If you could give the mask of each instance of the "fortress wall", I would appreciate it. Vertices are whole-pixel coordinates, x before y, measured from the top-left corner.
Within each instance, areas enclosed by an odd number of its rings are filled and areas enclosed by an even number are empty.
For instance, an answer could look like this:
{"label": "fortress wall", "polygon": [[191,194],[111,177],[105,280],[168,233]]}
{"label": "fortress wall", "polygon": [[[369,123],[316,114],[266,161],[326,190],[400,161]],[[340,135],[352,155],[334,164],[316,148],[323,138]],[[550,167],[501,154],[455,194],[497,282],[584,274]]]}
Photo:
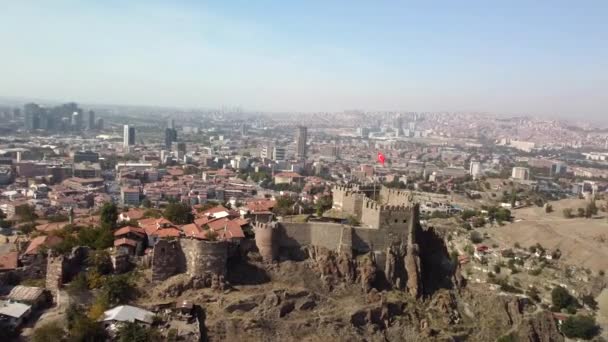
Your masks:
{"label": "fortress wall", "polygon": [[181,248],[185,257],[187,274],[193,277],[201,277],[207,274],[212,274],[225,275],[226,271],[228,254],[228,244],[224,241],[207,241],[192,239],[180,239]]}
{"label": "fortress wall", "polygon": [[410,199],[411,192],[406,190],[395,189],[391,189],[383,185],[380,190],[380,195],[381,203],[386,205],[401,206],[409,206],[412,202]]}
{"label": "fortress wall", "polygon": [[278,242],[281,247],[298,247],[306,245],[313,245],[323,247],[332,250],[337,250],[340,244],[342,235],[342,230],[344,226],[340,224],[316,222],[314,223],[281,223],[282,232]]}
{"label": "fortress wall", "polygon": [[153,281],[162,281],[174,275],[183,269],[185,265],[184,266],[183,254],[179,242],[176,240],[159,239],[154,246],[152,258],[152,277]]}
{"label": "fortress wall", "polygon": [[255,243],[258,250],[260,254],[265,262],[271,262],[277,258],[278,254],[278,249],[279,245],[277,242],[278,234],[278,230],[276,224],[272,223],[262,223],[256,222],[254,226],[255,239]]}

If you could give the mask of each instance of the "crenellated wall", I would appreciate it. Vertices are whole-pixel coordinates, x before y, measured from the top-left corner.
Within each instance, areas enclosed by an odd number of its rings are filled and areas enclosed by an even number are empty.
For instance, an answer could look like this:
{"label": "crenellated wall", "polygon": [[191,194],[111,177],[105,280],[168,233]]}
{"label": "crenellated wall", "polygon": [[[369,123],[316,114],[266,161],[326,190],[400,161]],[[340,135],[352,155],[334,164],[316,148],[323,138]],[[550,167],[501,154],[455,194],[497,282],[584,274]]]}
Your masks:
{"label": "crenellated wall", "polygon": [[365,198],[364,194],[360,192],[357,186],[352,187],[348,186],[337,185],[333,187],[332,192],[332,196],[333,200],[332,207],[355,217],[359,220],[361,217],[361,210],[363,202]]}
{"label": "crenellated wall", "polygon": [[407,190],[393,189],[389,188],[383,185],[380,190],[380,199],[379,199],[382,204],[396,206],[410,206],[414,201],[412,192]]}
{"label": "crenellated wall", "polygon": [[377,229],[391,229],[395,227],[401,227],[407,225],[410,214],[409,207],[403,206],[382,205],[375,201],[370,199],[365,199],[362,208],[362,215],[360,220],[363,227]]}

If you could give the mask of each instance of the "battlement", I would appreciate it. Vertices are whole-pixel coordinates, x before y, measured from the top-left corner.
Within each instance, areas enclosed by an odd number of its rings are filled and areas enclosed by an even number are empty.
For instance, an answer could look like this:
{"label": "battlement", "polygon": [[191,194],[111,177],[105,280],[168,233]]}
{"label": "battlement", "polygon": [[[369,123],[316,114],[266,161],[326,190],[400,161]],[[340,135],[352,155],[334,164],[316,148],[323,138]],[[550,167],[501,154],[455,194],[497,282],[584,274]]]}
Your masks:
{"label": "battlement", "polygon": [[363,205],[364,210],[372,211],[387,212],[409,212],[410,206],[402,205],[393,205],[381,204],[374,200],[370,199],[365,199]]}
{"label": "battlement", "polygon": [[370,228],[380,229],[397,227],[397,226],[406,224],[409,220],[410,214],[410,206],[402,205],[393,205],[381,204],[376,201],[367,198],[362,205],[361,216],[361,222],[363,226]]}
{"label": "battlement", "polygon": [[268,223],[260,222],[256,221],[254,224],[254,232],[265,230],[272,230],[277,229],[277,225],[270,222]]}
{"label": "battlement", "polygon": [[383,186],[380,190],[380,196],[382,204],[403,206],[407,206],[411,205],[414,201],[414,196],[413,192],[407,190],[395,189],[391,189],[387,187]]}
{"label": "battlement", "polygon": [[359,192],[360,190],[359,186],[357,185],[333,185],[332,191],[352,192]]}

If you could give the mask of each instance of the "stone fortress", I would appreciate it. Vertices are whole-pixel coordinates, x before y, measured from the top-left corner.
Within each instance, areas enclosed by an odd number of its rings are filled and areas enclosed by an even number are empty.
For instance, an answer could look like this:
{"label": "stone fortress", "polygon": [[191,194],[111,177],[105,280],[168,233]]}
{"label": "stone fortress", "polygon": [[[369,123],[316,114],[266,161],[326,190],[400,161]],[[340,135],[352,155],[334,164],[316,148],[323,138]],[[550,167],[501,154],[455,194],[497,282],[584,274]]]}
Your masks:
{"label": "stone fortress", "polygon": [[[451,265],[447,258],[447,250],[442,239],[431,229],[423,229],[419,220],[419,206],[410,192],[381,188],[380,202],[370,199],[356,187],[337,186],[333,187],[333,208],[357,219],[361,225],[353,226],[336,223],[318,222],[296,223],[286,222],[256,223],[254,228],[257,248],[265,261],[270,262],[293,257],[293,252],[307,246],[321,247],[337,253],[345,253],[353,256],[370,254],[376,266],[384,275],[385,279],[390,286],[406,290],[412,295],[417,297],[450,281],[443,275],[452,275]],[[434,270],[435,276],[430,272],[422,273],[425,268]]]}
{"label": "stone fortress", "polygon": [[[309,258],[311,249],[326,250],[352,262],[359,256],[367,255],[389,286],[406,290],[414,296],[423,295],[427,288],[424,269],[439,270],[447,253],[443,241],[431,230],[422,228],[419,221],[419,207],[408,192],[380,188],[381,202],[369,198],[356,187],[335,186],[333,190],[333,208],[357,219],[361,223],[356,225],[328,222],[306,222],[302,223],[282,222],[254,222],[255,241],[244,239],[240,243],[224,241],[210,241],[187,238],[159,239],[144,263],[152,269],[152,280],[156,282],[163,281],[175,275],[184,275],[194,288],[207,287],[222,289],[228,270],[228,258],[243,255],[252,250],[257,250],[265,263],[291,259],[298,260]],[[50,271],[46,281],[55,289],[61,286],[69,260],[51,258],[48,265]]]}

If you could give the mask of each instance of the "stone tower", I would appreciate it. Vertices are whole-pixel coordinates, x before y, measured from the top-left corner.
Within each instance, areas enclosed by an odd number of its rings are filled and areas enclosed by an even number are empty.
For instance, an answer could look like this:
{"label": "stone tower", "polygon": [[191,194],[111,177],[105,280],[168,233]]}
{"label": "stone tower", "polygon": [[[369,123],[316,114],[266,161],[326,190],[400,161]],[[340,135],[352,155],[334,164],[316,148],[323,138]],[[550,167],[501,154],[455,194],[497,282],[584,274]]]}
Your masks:
{"label": "stone tower", "polygon": [[278,255],[278,248],[277,237],[278,229],[276,223],[261,223],[257,222],[254,227],[256,245],[264,261],[270,263],[277,259]]}

